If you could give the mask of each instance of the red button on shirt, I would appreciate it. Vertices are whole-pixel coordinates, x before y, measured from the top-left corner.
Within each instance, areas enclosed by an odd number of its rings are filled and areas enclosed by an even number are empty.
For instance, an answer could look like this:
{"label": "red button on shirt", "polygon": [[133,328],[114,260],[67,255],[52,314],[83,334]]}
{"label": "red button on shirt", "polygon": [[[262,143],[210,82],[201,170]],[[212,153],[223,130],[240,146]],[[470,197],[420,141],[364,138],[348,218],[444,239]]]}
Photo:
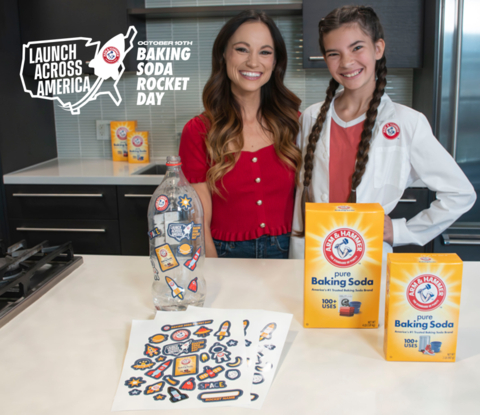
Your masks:
{"label": "red button on shirt", "polygon": [[[273,144],[254,152],[242,151],[233,169],[224,175],[222,180],[216,183],[217,187],[223,196],[212,194],[212,213],[211,230],[213,238],[226,241],[241,241],[258,238],[263,235],[271,235],[276,236],[290,232],[293,214],[295,179],[295,171],[277,157]],[[195,117],[186,124],[182,133],[179,153],[183,163],[182,169],[189,183],[197,183],[206,182],[206,174],[208,170],[205,140],[207,129],[205,125],[199,117]]]}

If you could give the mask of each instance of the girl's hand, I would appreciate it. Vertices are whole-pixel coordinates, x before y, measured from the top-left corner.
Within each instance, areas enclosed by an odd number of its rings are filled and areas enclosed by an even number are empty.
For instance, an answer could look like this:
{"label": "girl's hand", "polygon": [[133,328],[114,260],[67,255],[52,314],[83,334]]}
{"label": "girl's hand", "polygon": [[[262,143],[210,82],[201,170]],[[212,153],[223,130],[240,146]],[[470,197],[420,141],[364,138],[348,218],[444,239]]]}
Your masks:
{"label": "girl's hand", "polygon": [[392,246],[393,246],[393,227],[391,218],[387,215],[384,215],[384,231],[383,240]]}

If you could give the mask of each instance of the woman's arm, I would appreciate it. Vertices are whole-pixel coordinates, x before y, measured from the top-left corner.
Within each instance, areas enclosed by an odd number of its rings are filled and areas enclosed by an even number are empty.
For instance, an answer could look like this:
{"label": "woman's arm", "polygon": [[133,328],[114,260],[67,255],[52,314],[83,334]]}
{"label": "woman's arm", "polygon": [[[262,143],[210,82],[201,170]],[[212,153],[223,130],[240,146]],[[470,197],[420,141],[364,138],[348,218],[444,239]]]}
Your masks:
{"label": "woman's arm", "polygon": [[204,216],[204,224],[203,224],[205,243],[205,253],[206,257],[217,257],[217,252],[213,240],[210,229],[212,216],[212,199],[210,190],[209,190],[206,181],[201,183],[193,183],[192,186],[197,193],[202,203]]}

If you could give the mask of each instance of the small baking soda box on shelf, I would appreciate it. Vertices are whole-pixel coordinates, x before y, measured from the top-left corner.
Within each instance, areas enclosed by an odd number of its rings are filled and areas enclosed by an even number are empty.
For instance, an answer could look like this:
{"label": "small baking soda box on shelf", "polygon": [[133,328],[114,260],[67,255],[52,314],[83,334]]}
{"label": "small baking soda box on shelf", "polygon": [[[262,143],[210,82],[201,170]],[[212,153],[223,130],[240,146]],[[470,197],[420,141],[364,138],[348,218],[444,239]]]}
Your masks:
{"label": "small baking soda box on shelf", "polygon": [[456,254],[387,254],[387,283],[384,348],[386,359],[392,361],[455,362],[460,304],[463,262]]}
{"label": "small baking soda box on shelf", "polygon": [[128,153],[128,163],[149,163],[149,155],[148,136],[148,132],[142,132],[135,131],[127,133]]}
{"label": "small baking soda box on shelf", "polygon": [[378,328],[378,320],[383,241],[384,212],[380,204],[360,204],[306,203],[305,249],[304,319],[304,326],[308,328]]}
{"label": "small baking soda box on shelf", "polygon": [[135,131],[137,125],[137,121],[112,121],[110,124],[111,135],[112,155],[112,161],[128,161],[128,157],[127,134],[130,132]]}

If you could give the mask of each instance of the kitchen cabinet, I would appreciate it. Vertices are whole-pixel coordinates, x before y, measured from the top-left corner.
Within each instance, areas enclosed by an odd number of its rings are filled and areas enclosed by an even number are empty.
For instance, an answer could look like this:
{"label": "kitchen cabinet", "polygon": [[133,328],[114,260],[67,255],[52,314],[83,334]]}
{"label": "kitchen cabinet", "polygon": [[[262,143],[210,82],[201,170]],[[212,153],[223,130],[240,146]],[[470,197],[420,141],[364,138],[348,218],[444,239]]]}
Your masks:
{"label": "kitchen cabinet", "polygon": [[122,255],[149,255],[149,240],[147,234],[148,230],[147,212],[150,199],[157,186],[118,186],[118,207],[121,242],[121,251]]}
{"label": "kitchen cabinet", "polygon": [[[371,0],[367,4],[373,8],[379,17],[385,33],[387,68],[422,68],[423,46],[424,0],[405,0],[401,1],[387,0]],[[326,68],[319,46],[318,24],[321,18],[325,17],[329,12],[339,7],[353,4],[347,0],[303,0],[303,68]]]}
{"label": "kitchen cabinet", "polygon": [[68,241],[72,241],[75,252],[85,254],[121,254],[116,191],[116,186],[48,185],[5,185],[7,205],[9,216],[10,240],[15,242],[25,238],[29,247],[48,239],[51,245],[57,245]]}

